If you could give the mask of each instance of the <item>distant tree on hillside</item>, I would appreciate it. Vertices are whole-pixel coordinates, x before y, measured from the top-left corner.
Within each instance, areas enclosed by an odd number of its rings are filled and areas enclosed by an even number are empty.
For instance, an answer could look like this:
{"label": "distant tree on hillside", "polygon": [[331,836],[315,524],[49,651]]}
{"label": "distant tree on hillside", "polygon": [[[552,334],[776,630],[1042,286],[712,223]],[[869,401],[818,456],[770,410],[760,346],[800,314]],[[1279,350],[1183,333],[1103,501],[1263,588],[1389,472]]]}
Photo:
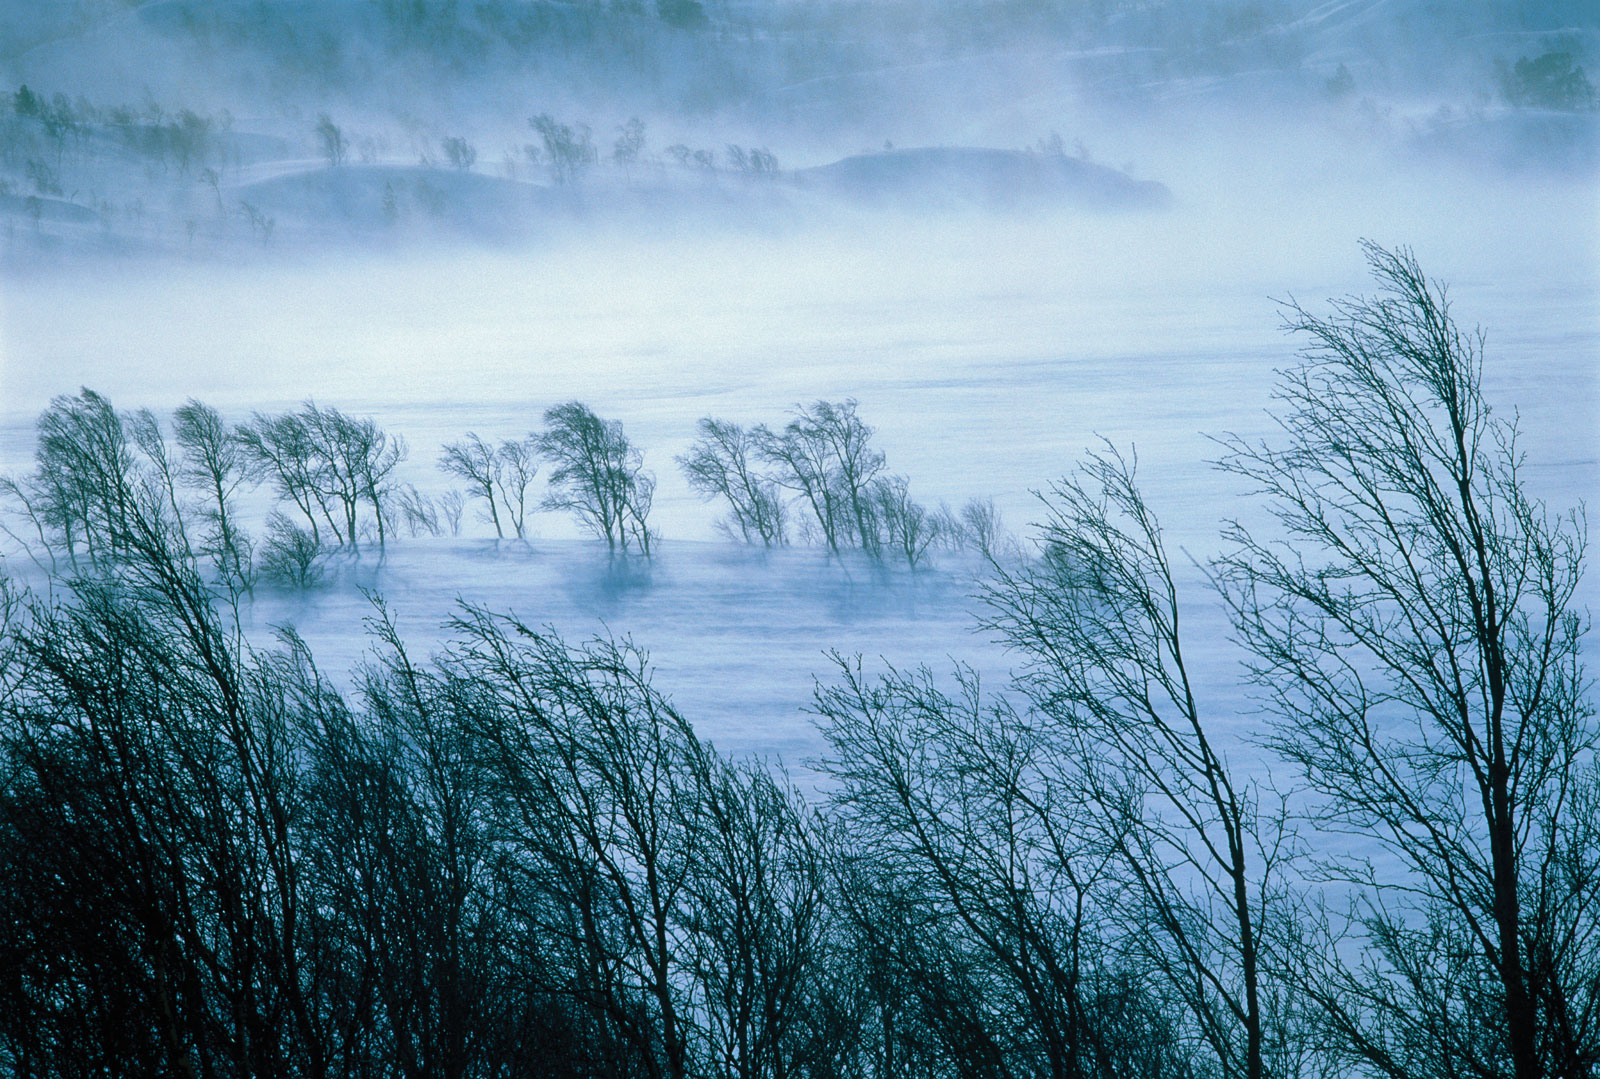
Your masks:
{"label": "distant tree on hillside", "polygon": [[18,116],[31,118],[39,116],[42,106],[39,98],[26,84],[22,84],[13,96],[13,109]]}
{"label": "distant tree on hillside", "polygon": [[1551,51],[1534,58],[1523,57],[1518,59],[1510,70],[1501,72],[1502,90],[1508,102],[1516,106],[1572,110],[1594,108],[1597,102],[1595,89],[1581,66],[1577,64],[1572,53],[1564,51]]}
{"label": "distant tree on hillside", "polygon": [[331,118],[327,113],[320,115],[315,128],[315,132],[323,155],[327,160],[330,167],[336,167],[345,163],[348,155],[348,143],[344,132]]}
{"label": "distant tree on hillside", "polygon": [[465,139],[460,137],[447,137],[442,142],[442,149],[451,165],[460,170],[470,169],[477,160],[477,152],[475,147]]}
{"label": "distant tree on hillside", "polygon": [[597,161],[597,152],[592,143],[590,129],[583,123],[575,127],[556,121],[549,113],[542,113],[529,119],[529,124],[540,136],[544,149],[543,158],[550,170],[553,182],[561,185],[577,183],[583,172]]}
{"label": "distant tree on hillside", "polygon": [[638,117],[634,117],[618,128],[618,136],[614,145],[612,157],[614,163],[624,169],[631,182],[631,170],[645,147],[645,125]]}

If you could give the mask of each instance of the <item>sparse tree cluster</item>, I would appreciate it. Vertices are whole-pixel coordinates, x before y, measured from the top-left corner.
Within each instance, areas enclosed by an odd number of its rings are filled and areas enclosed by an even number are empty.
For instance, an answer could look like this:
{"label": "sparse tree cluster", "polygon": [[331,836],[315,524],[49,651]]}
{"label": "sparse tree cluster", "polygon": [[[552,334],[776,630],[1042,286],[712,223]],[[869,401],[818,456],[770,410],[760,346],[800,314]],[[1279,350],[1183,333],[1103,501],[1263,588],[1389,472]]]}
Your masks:
{"label": "sparse tree cluster", "polygon": [[746,176],[760,178],[770,178],[779,172],[778,161],[773,153],[764,147],[746,147],[730,143],[726,148],[726,158],[731,169]]}
{"label": "sparse tree cluster", "polygon": [[1502,65],[1499,71],[1501,90],[1507,102],[1515,106],[1582,111],[1600,107],[1600,98],[1585,71],[1570,51],[1555,50],[1534,57],[1522,56],[1509,66]]}
{"label": "sparse tree cluster", "polygon": [[[996,535],[975,532],[947,508],[932,510],[911,498],[906,477],[886,472],[885,456],[871,445],[872,429],[859,418],[856,401],[832,402],[820,400],[807,407],[796,407],[781,430],[762,425],[747,429],[735,423],[708,417],[699,421],[699,440],[677,461],[694,491],[709,500],[724,500],[731,511],[718,527],[731,537],[770,546],[788,543],[790,522],[797,517],[801,536],[817,539],[835,553],[854,546],[874,557],[902,559],[914,569],[936,544],[996,549]],[[973,501],[963,512],[983,521],[982,503]],[[990,502],[987,521],[998,528]]]}
{"label": "sparse tree cluster", "polygon": [[[39,419],[34,471],[25,477],[0,479],[0,493],[9,496],[7,533],[37,561],[110,571],[128,551],[131,509],[142,499],[156,498],[169,527],[178,528],[185,544],[231,592],[250,591],[259,575],[304,587],[318,579],[317,565],[331,547],[354,548],[369,537],[381,547],[390,539],[397,516],[431,512],[412,488],[401,486],[396,472],[408,454],[404,440],[365,420],[309,402],[298,411],[276,415],[257,414],[247,423],[230,428],[214,408],[192,399],[174,412],[170,431],[150,412],[119,413],[104,396],[86,388],[77,395],[57,397]],[[241,493],[265,483],[293,516],[274,508],[265,518],[262,542],[254,542],[239,505]]]}
{"label": "sparse tree cluster", "polygon": [[[9,513],[0,523],[17,546],[41,561],[112,565],[121,554],[128,506],[140,491],[153,485],[165,491],[173,513],[187,519],[185,537],[220,579],[246,592],[261,573],[278,582],[306,588],[318,580],[329,552],[373,542],[381,549],[399,534],[458,534],[468,498],[499,537],[526,538],[534,507],[567,513],[614,552],[650,555],[655,536],[648,522],[656,482],[618,421],[601,419],[582,403],[570,402],[547,410],[542,431],[492,444],[475,433],[444,446],[437,465],[444,474],[467,485],[434,500],[400,477],[408,444],[373,421],[310,402],[281,414],[256,413],[246,422],[230,428],[212,407],[192,400],[176,410],[170,435],[150,413],[121,414],[101,395],[86,389],[76,396],[57,398],[39,420],[35,472],[20,478],[0,477],[0,495],[7,496]],[[260,542],[253,541],[239,506],[240,492],[266,485],[277,501],[263,519]],[[537,499],[533,488],[543,460],[551,466],[545,494]]]}
{"label": "sparse tree cluster", "polygon": [[558,121],[548,113],[541,113],[529,119],[529,126],[540,136],[542,147],[542,159],[535,148],[530,147],[530,156],[542,160],[549,170],[552,182],[559,185],[570,185],[578,183],[582,176],[598,159],[598,152],[593,144],[589,127],[580,123],[575,127]]}
{"label": "sparse tree cluster", "polygon": [[299,509],[316,543],[324,543],[324,534],[333,545],[354,547],[369,532],[381,547],[386,542],[395,513],[397,488],[396,470],[409,453],[404,439],[387,433],[370,419],[358,419],[308,401],[299,411],[274,415],[257,413],[234,434],[248,456],[256,480],[271,483],[280,497]]}
{"label": "sparse tree cluster", "polygon": [[448,475],[466,482],[470,496],[483,502],[482,515],[494,527],[497,538],[504,538],[508,524],[517,538],[525,538],[528,490],[537,472],[537,463],[533,460],[538,448],[532,436],[522,441],[507,439],[492,447],[475,433],[469,432],[463,441],[446,444],[439,459],[439,468]]}
{"label": "sparse tree cluster", "polygon": [[[0,1069],[19,1075],[553,1076],[742,1079],[1049,1076],[1053,1079],[1584,1078],[1600,1067],[1600,730],[1581,658],[1586,624],[1573,602],[1584,549],[1581,517],[1551,515],[1526,492],[1514,427],[1491,413],[1480,391],[1480,348],[1407,253],[1367,249],[1383,294],[1288,316],[1311,344],[1280,384],[1276,437],[1222,441],[1222,468],[1251,480],[1277,527],[1234,525],[1212,570],[1269,724],[1265,769],[1236,760],[1238,712],[1192,648],[1192,611],[1130,457],[1107,445],[1040,497],[1045,513],[1030,551],[991,566],[984,620],[1016,656],[1014,676],[996,691],[971,671],[872,670],[845,656],[812,700],[824,740],[821,791],[809,799],[769,764],[719,754],[653,684],[646,657],[627,640],[564,641],[549,631],[463,603],[436,654],[416,657],[381,599],[369,619],[370,657],[347,690],[326,677],[292,631],[265,648],[246,639],[226,577],[245,561],[235,499],[254,452],[195,401],[174,417],[176,453],[152,413],[119,414],[92,391],[56,401],[40,422],[40,471],[10,484],[49,587],[30,592],[0,576]],[[646,542],[629,483],[641,464],[619,429],[574,402],[548,410],[536,447],[581,519],[619,544]],[[841,423],[854,466],[818,456],[841,537],[852,535],[883,466],[850,406],[795,412],[793,424]],[[701,426],[705,489],[749,492],[738,466],[759,459],[752,433],[710,421]],[[344,494],[273,473],[308,500],[290,530],[355,535]],[[470,435],[456,459],[488,513],[507,510],[494,446]],[[994,550],[992,511],[977,503],[963,516]],[[328,411],[295,414],[314,440]]]}

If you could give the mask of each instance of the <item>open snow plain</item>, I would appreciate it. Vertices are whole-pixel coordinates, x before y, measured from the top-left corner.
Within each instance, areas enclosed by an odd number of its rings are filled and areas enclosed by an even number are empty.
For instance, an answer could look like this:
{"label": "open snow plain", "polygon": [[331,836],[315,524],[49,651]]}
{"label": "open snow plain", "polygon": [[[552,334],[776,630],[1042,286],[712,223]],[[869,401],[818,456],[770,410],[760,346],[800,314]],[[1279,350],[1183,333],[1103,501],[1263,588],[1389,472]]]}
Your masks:
{"label": "open snow plain", "polygon": [[[1497,408],[1520,410],[1532,485],[1558,508],[1600,492],[1600,253],[1591,186],[1570,178],[1472,180],[1417,171],[1361,182],[1280,175],[1241,185],[1168,174],[1172,205],[1138,213],[900,215],[879,208],[804,226],[629,234],[618,229],[537,244],[278,256],[261,262],[111,259],[11,275],[0,320],[0,468],[27,467],[34,418],[52,396],[91,386],[122,407],[169,411],[192,395],[237,420],[309,399],[376,420],[411,445],[403,478],[436,495],[448,485],[434,465],[440,445],[471,430],[492,438],[527,434],[547,406],[575,398],[623,424],[660,480],[652,521],[664,537],[652,562],[618,562],[556,514],[538,514],[528,543],[495,542],[469,511],[460,538],[410,538],[335,564],[329,581],[305,595],[262,590],[248,618],[265,641],[273,624],[294,624],[329,671],[342,678],[362,660],[366,589],[383,594],[412,642],[436,641],[458,598],[577,634],[626,633],[653,655],[662,689],[723,749],[779,755],[798,773],[821,746],[803,709],[832,649],[898,664],[969,661],[1000,686],[1008,659],[975,629],[977,558],[946,552],[915,572],[804,547],[767,551],[728,544],[712,530],[721,509],[696,500],[675,464],[702,416],[778,424],[795,404],[855,397],[892,469],[928,504],[992,496],[1010,528],[1025,537],[1038,490],[1065,473],[1100,436],[1138,451],[1141,477],[1174,546],[1201,563],[1219,549],[1218,522],[1254,512],[1240,490],[1210,467],[1212,434],[1269,435],[1273,371],[1291,362],[1298,344],[1282,332],[1276,300],[1292,296],[1317,311],[1327,297],[1369,290],[1355,238],[1413,246],[1427,272],[1450,283],[1457,317],[1487,331],[1485,385]],[[1187,563],[1182,574],[1213,713],[1244,735],[1254,726],[1204,574]]]}

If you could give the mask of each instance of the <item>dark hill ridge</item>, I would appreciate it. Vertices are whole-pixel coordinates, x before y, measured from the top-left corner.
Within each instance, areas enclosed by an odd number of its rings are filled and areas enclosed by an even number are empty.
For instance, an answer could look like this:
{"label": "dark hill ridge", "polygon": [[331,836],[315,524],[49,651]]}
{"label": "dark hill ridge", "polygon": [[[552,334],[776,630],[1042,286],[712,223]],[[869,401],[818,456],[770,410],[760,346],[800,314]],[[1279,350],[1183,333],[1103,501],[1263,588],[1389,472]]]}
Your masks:
{"label": "dark hill ridge", "polygon": [[902,201],[921,204],[967,202],[988,208],[1053,204],[1098,209],[1161,207],[1170,201],[1170,191],[1160,182],[1135,180],[1121,171],[1062,154],[964,147],[940,147],[890,150],[852,156],[827,165],[795,172],[794,181],[846,199],[888,205]]}
{"label": "dark hill ridge", "polygon": [[756,180],[729,173],[697,175],[689,170],[665,170],[629,183],[605,174],[568,186],[509,180],[474,171],[386,165],[299,168],[234,188],[229,194],[276,218],[280,226],[364,233],[396,225],[485,237],[527,235],[557,224],[673,220],[728,224],[789,219],[831,202],[885,211],[904,206],[935,212],[974,208],[990,212],[1064,209],[1091,212],[1152,209],[1170,202],[1170,191],[1160,183],[1135,180],[1116,170],[1062,155],[973,148],[934,148],[873,153]]}
{"label": "dark hill ridge", "polygon": [[308,159],[259,161],[212,188],[190,176],[181,187],[182,199],[162,199],[160,185],[139,187],[141,214],[128,209],[138,193],[102,211],[69,198],[28,199],[0,190],[0,221],[22,236],[80,248],[88,229],[96,227],[96,243],[125,240],[141,250],[210,250],[237,245],[326,245],[364,238],[511,241],[594,227],[766,227],[827,219],[831,207],[874,213],[907,210],[924,213],[1140,212],[1157,209],[1171,202],[1169,189],[1157,182],[1136,180],[1120,171],[1056,153],[945,147],[871,152],[815,167],[755,176],[730,171],[683,169],[657,163],[627,181],[614,170],[601,170],[577,183],[561,185],[496,176],[482,171],[395,164],[351,164],[334,167]]}

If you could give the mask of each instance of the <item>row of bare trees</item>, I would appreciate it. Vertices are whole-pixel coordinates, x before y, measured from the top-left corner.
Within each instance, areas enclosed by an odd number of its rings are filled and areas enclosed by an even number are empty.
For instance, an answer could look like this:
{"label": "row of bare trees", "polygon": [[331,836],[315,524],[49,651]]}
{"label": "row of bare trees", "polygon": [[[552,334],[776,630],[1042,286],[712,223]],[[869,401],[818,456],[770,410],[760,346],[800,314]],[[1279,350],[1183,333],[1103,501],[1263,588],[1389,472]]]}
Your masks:
{"label": "row of bare trees", "polygon": [[707,417],[698,422],[699,438],[678,461],[692,489],[706,499],[725,501],[731,511],[717,526],[728,537],[772,547],[788,544],[792,527],[802,538],[821,542],[834,554],[853,546],[875,557],[903,559],[914,569],[934,547],[972,547],[987,556],[998,553],[1005,543],[992,502],[971,499],[958,514],[943,506],[933,510],[911,498],[906,477],[887,472],[885,455],[872,445],[873,429],[860,419],[854,399],[836,403],[823,400],[792,410],[788,421],[776,431],[763,423],[749,429],[733,422]]}
{"label": "row of bare trees", "polygon": [[[541,460],[551,465],[548,490],[538,506],[570,514],[615,551],[649,553],[654,536],[647,523],[655,482],[617,421],[602,420],[582,403],[572,402],[547,410],[543,432],[493,445],[474,434],[446,446],[438,464],[445,473],[469,483],[467,496],[453,490],[435,502],[398,476],[408,454],[407,442],[373,422],[310,402],[284,414],[255,413],[246,423],[230,427],[213,407],[191,400],[174,412],[168,429],[152,412],[119,413],[103,395],[86,388],[77,395],[57,397],[39,419],[34,471],[23,478],[0,478],[10,513],[3,526],[18,547],[44,563],[100,564],[120,558],[132,494],[153,485],[190,518],[186,538],[217,580],[235,591],[249,591],[260,575],[302,587],[316,582],[325,553],[370,541],[383,548],[402,528],[413,535],[457,528],[467,498],[478,500],[498,536],[526,534],[531,490]],[[252,538],[241,503],[261,485],[275,498],[259,542]]]}
{"label": "row of bare trees", "polygon": [[[5,528],[37,560],[64,561],[76,569],[114,564],[124,556],[133,508],[140,497],[157,497],[171,512],[192,518],[181,536],[194,553],[205,557],[217,579],[233,591],[249,591],[261,571],[310,583],[315,561],[328,546],[354,546],[368,534],[383,546],[392,532],[396,514],[416,496],[400,484],[395,473],[408,454],[404,440],[386,433],[373,422],[308,403],[298,411],[277,415],[255,414],[249,422],[231,428],[211,406],[191,400],[173,413],[170,433],[153,412],[119,413],[104,396],[86,388],[77,395],[57,397],[39,419],[35,470],[25,477],[0,480],[26,536]],[[269,484],[281,505],[293,507],[299,521],[275,509],[267,518],[265,539],[258,550],[245,525],[239,502],[245,489]]]}
{"label": "row of bare trees", "polygon": [[844,656],[811,702],[825,746],[811,797],[769,765],[719,754],[653,685],[645,656],[625,640],[569,641],[479,606],[462,605],[434,655],[416,658],[381,600],[370,617],[371,657],[347,688],[328,680],[292,632],[265,648],[244,638],[231,593],[204,570],[229,526],[210,504],[184,498],[158,432],[136,416],[125,448],[97,457],[96,497],[72,501],[72,532],[37,518],[58,558],[48,592],[0,591],[0,1068],[17,1075],[614,1076],[725,1079],[824,1077],[1589,1077],[1600,1064],[1600,735],[1582,662],[1584,620],[1573,599],[1583,554],[1582,518],[1552,516],[1525,491],[1514,429],[1484,404],[1480,349],[1407,252],[1367,249],[1383,293],[1289,318],[1311,344],[1279,386],[1278,436],[1263,443],[1223,439],[1221,465],[1261,491],[1272,531],[1236,524],[1210,567],[1257,698],[1243,716],[1217,671],[1199,671],[1189,598],[1129,458],[1106,446],[1042,496],[1045,516],[1026,558],[992,560],[984,623],[1017,657],[1011,680],[991,688],[971,670],[878,669]]}
{"label": "row of bare trees", "polygon": [[[648,522],[657,482],[621,425],[574,400],[545,410],[543,428],[520,438],[485,439],[474,431],[442,448],[437,467],[465,487],[434,499],[401,478],[408,443],[371,420],[307,402],[295,411],[255,414],[243,424],[229,425],[213,407],[191,399],[165,424],[149,410],[122,414],[102,394],[87,390],[55,399],[39,419],[34,472],[0,481],[12,514],[4,526],[14,541],[41,561],[61,555],[74,564],[115,557],[124,507],[107,501],[114,492],[158,478],[172,501],[186,504],[197,528],[191,538],[219,581],[248,592],[262,575],[281,584],[305,588],[319,580],[327,553],[371,542],[382,548],[401,531],[414,535],[459,531],[464,509],[472,503],[497,538],[525,538],[535,509],[566,514],[615,553],[650,555],[656,535]],[[934,548],[969,546],[989,556],[1008,545],[991,502],[973,500],[958,515],[945,506],[933,510],[911,498],[906,478],[889,473],[854,402],[819,401],[795,411],[779,431],[706,418],[699,425],[700,437],[679,461],[693,491],[731,507],[718,526],[729,538],[770,546],[787,544],[793,532],[834,552],[852,548],[917,567]],[[255,539],[247,522],[257,488],[268,488],[274,501]],[[548,466],[542,496],[534,490],[542,465]]]}
{"label": "row of bare trees", "polygon": [[612,552],[636,550],[648,557],[653,534],[647,522],[655,488],[655,477],[643,468],[642,452],[628,440],[619,421],[602,419],[583,403],[572,401],[546,410],[543,430],[520,440],[506,439],[493,446],[470,431],[465,440],[446,445],[438,463],[444,472],[469,484],[469,495],[483,503],[481,514],[495,529],[497,538],[503,538],[509,525],[518,539],[525,535],[530,485],[537,475],[539,458],[551,465],[547,493],[539,503],[543,509],[570,513],[586,531],[605,541]]}

